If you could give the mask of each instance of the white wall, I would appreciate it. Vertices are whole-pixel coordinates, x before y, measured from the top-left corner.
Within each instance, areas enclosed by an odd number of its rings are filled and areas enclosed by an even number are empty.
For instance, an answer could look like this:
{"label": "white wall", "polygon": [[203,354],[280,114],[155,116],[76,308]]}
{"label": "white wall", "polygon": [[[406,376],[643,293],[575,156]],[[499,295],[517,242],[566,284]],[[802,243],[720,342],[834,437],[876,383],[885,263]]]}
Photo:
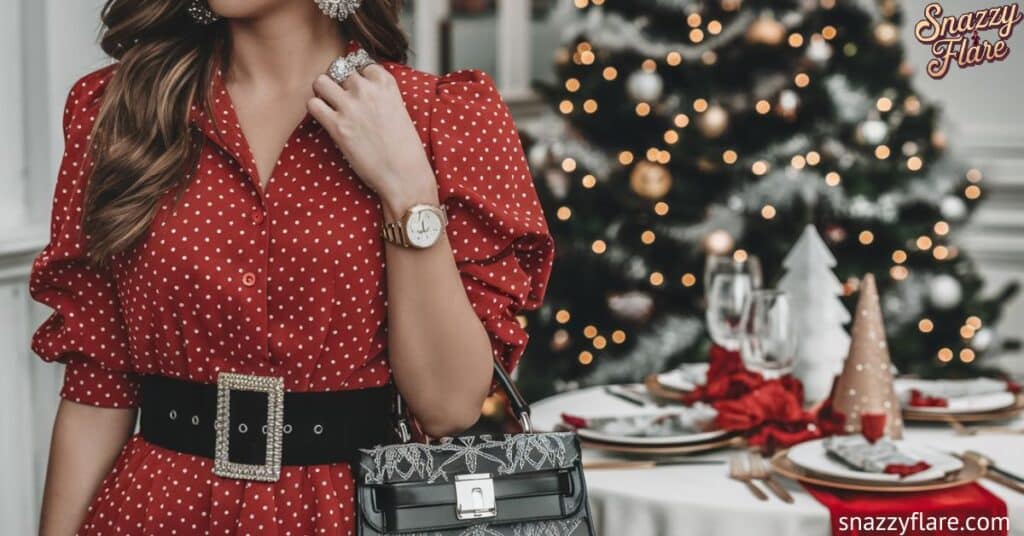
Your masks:
{"label": "white wall", "polygon": [[[942,104],[949,124],[947,130],[950,147],[984,172],[983,191],[987,197],[968,228],[958,236],[958,242],[977,260],[991,292],[1011,280],[1024,280],[1024,109],[1020,100],[1020,88],[1024,81],[1024,38],[1019,28],[1009,40],[1010,54],[1006,61],[964,69],[953,68],[945,78],[936,81],[924,73],[924,65],[931,56],[930,49],[913,38],[913,24],[922,18],[924,6],[932,0],[906,0],[903,5],[906,20],[902,33],[910,60],[915,68],[915,85],[923,94]],[[1001,332],[1020,337],[1024,326],[1024,298],[1018,296],[1007,310],[1000,326]],[[942,4],[948,16],[979,8],[977,0],[944,0]],[[1018,374],[1024,373],[1023,353],[1001,357],[1005,366],[1015,369]],[[988,39],[994,39],[994,32],[988,32]],[[996,6],[995,1],[984,6]]]}
{"label": "white wall", "polygon": [[0,476],[0,531],[4,534],[34,534],[51,427],[61,372],[60,367],[44,364],[29,350],[29,335],[48,312],[28,298],[27,278],[32,259],[46,243],[50,205],[59,158],[63,150],[61,124],[64,101],[75,78],[100,65],[103,57],[95,43],[102,0],[0,0],[0,63],[9,74],[0,88],[0,165],[0,277],[0,345],[9,350],[0,355]]}

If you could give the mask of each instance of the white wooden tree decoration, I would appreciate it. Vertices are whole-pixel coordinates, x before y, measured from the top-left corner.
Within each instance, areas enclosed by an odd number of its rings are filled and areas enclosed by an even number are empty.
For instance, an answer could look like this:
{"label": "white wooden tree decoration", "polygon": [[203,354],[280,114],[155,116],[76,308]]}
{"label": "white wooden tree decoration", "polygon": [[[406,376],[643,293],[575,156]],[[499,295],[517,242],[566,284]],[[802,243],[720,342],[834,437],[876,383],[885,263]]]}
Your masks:
{"label": "white wooden tree decoration", "polygon": [[850,314],[839,298],[843,292],[843,286],[831,269],[836,265],[836,260],[813,225],[808,225],[783,262],[786,273],[778,283],[778,287],[789,295],[794,316],[794,333],[798,340],[793,373],[803,383],[806,401],[812,404],[828,396],[835,376],[840,373],[850,345],[850,338],[844,326],[850,321]]}

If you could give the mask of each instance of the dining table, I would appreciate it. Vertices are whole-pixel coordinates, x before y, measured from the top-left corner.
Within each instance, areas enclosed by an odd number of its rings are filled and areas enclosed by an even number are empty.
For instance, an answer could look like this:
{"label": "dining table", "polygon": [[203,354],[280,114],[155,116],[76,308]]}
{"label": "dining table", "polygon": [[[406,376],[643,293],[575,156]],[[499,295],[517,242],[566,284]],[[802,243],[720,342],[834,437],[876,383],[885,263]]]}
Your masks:
{"label": "dining table", "polygon": [[[775,475],[774,479],[793,495],[793,503],[786,503],[770,492],[768,501],[758,500],[742,482],[729,478],[729,458],[739,450],[726,448],[686,456],[691,463],[675,465],[617,467],[607,461],[623,459],[603,451],[584,448],[583,460],[592,513],[598,533],[602,535],[659,536],[691,535],[712,536],[756,535],[771,536],[826,536],[832,534],[830,512],[797,482]],[[906,423],[904,431],[905,439],[944,451],[961,454],[970,449],[984,454],[1002,468],[1024,476],[1024,420],[1019,416],[1008,422],[1000,422],[1001,430],[958,431],[946,423]],[[595,386],[558,394],[534,403],[532,411],[534,426],[539,430],[552,430],[559,425],[563,413],[587,412],[612,414],[636,409],[635,403],[609,393],[605,387]],[[987,479],[978,482],[1007,504],[1010,535],[1024,536],[1024,494]],[[899,494],[893,492],[891,500],[899,500]]]}

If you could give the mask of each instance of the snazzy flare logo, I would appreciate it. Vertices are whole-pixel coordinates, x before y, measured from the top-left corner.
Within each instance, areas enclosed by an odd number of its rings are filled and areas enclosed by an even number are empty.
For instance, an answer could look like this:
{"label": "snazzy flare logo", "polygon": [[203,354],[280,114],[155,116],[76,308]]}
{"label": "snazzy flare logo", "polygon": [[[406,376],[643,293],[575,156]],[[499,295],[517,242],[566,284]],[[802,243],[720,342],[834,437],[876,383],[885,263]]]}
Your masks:
{"label": "snazzy flare logo", "polygon": [[[946,76],[953,64],[961,68],[967,68],[990,62],[1002,61],[1009,55],[1010,49],[1007,43],[1015,27],[1024,17],[1016,3],[975,10],[954,16],[943,16],[943,7],[938,3],[929,3],[924,10],[924,18],[917,22],[914,33],[917,40],[923,44],[930,45],[933,58],[927,62],[926,72],[934,79],[940,79]],[[996,30],[996,39],[990,40],[979,34],[987,30]]]}

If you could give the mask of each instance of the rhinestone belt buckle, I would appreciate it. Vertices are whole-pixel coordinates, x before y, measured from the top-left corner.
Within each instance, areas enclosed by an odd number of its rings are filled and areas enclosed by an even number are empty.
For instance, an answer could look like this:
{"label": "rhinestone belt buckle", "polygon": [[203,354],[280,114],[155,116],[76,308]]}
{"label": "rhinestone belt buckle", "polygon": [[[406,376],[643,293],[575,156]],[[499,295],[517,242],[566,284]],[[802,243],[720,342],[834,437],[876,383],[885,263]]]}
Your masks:
{"label": "rhinestone belt buckle", "polygon": [[[217,400],[215,426],[216,440],[213,472],[218,476],[237,479],[271,482],[279,480],[281,463],[284,399],[284,391],[283,378],[221,372],[217,377]],[[263,392],[267,394],[266,460],[264,464],[248,464],[229,461],[230,409],[230,391],[242,391]]]}

